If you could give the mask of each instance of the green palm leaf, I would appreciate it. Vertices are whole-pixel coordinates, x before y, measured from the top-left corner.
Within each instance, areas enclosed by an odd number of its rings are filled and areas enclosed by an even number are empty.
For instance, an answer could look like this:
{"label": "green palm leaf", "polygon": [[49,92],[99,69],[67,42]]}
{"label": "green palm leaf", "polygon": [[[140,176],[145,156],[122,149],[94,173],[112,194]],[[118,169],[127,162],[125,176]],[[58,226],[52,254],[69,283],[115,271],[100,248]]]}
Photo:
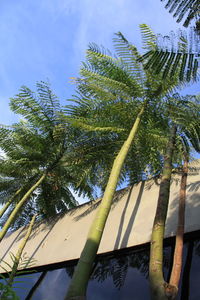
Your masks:
{"label": "green palm leaf", "polygon": [[[166,2],[165,8],[169,10],[170,13],[172,13],[174,18],[176,18],[177,22],[179,22],[183,21],[183,24],[186,28],[191,22],[191,21],[199,17],[200,13],[200,4],[199,0],[167,0]],[[166,0],[160,0],[163,2]]]}

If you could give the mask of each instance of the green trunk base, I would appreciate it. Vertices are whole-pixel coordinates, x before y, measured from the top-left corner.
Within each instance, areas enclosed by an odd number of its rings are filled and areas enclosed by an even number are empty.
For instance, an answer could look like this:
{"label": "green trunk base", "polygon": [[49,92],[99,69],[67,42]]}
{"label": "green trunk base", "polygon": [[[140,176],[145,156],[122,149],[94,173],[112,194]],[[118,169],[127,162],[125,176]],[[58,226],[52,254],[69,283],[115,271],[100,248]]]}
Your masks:
{"label": "green trunk base", "polygon": [[166,296],[165,289],[165,282],[161,283],[159,283],[150,285],[151,291],[151,300],[168,300],[168,297]]}
{"label": "green trunk base", "polygon": [[175,300],[177,296],[178,292],[178,291],[177,287],[171,285],[166,282],[164,282],[162,283],[152,284],[151,289],[151,300]]}

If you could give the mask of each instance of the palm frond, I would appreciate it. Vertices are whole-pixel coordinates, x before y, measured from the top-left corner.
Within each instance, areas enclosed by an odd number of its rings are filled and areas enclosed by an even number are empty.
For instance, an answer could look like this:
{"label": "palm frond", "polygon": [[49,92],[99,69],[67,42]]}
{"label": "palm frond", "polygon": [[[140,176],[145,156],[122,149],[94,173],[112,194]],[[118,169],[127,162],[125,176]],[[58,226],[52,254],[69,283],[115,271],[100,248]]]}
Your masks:
{"label": "palm frond", "polygon": [[[73,125],[72,126],[79,128],[81,128],[87,131],[92,131],[109,132],[114,132],[119,133],[125,131],[125,130],[126,129],[117,127],[111,126],[102,126],[104,125],[96,122],[95,122],[90,118],[91,119],[83,118],[80,117],[78,118],[71,117],[73,118],[68,117],[70,118],[66,118],[68,122],[71,122],[69,123]],[[92,123],[93,124],[88,124],[88,123]],[[92,121],[94,122],[91,122]]]}
{"label": "palm frond", "polygon": [[142,39],[143,49],[148,50],[148,51],[155,50],[156,46],[156,42],[157,40],[156,36],[149,26],[145,24],[140,24],[140,28],[141,34]]}
{"label": "palm frond", "polygon": [[141,64],[139,62],[140,55],[136,47],[134,46],[130,43],[128,41],[121,32],[119,32],[115,34],[115,38],[113,39],[114,45],[117,55],[121,58],[123,62],[127,67],[130,72],[135,79],[140,82],[140,84],[143,82],[144,74]]}
{"label": "palm frond", "polygon": [[[172,13],[174,18],[176,18],[176,20],[178,23],[183,21],[183,26],[188,27],[192,20],[199,18],[200,14],[200,4],[199,0],[167,0],[166,2],[165,8],[171,13]],[[160,0],[163,2],[166,0]]]}
{"label": "palm frond", "polygon": [[163,79],[170,78],[178,74],[180,82],[188,82],[192,80],[194,81],[198,80],[199,57],[200,49],[199,42],[200,38],[192,29],[188,36],[184,31],[180,30],[176,36],[172,31],[169,36],[164,36],[163,38],[160,34],[157,38],[157,46],[154,50],[150,50],[145,54],[144,54],[140,60],[144,62],[144,67],[146,70],[150,70],[155,74],[162,74]]}

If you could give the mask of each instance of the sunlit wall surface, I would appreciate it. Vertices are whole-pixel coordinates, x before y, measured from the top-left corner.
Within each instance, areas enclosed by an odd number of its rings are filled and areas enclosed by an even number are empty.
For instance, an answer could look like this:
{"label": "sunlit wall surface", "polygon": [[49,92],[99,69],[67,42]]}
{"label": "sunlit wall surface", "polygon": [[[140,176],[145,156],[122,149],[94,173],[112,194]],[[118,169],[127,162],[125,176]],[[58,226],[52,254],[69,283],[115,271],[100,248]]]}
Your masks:
{"label": "sunlit wall surface", "polygon": [[[119,251],[113,255],[109,255],[99,258],[94,267],[92,277],[89,283],[87,298],[89,300],[138,300],[146,300],[150,298],[149,294],[148,275],[149,247],[136,250],[133,249],[124,251]],[[14,284],[15,290],[20,299],[47,300],[63,300],[71,277],[73,272],[74,266],[67,266],[59,269],[48,271],[48,270],[38,273],[26,275],[27,277],[22,277],[19,283]],[[200,299],[200,239],[191,238],[184,244],[184,259],[182,277],[182,285],[180,286],[178,299],[183,300],[195,300]],[[168,280],[170,270],[172,263],[174,243],[171,241],[169,245],[165,247],[164,253],[165,279]]]}

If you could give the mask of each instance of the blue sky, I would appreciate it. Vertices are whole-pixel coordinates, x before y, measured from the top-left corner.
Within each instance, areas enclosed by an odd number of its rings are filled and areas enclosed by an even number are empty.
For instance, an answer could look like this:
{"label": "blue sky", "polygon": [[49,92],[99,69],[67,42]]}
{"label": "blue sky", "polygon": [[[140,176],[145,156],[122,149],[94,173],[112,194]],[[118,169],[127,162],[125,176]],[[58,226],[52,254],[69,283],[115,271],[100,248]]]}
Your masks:
{"label": "blue sky", "polygon": [[[36,81],[49,79],[55,92],[64,104],[66,99],[71,97],[73,93],[74,87],[70,81],[70,77],[76,77],[82,61],[84,60],[85,52],[89,43],[94,42],[112,50],[112,40],[114,33],[120,31],[133,43],[138,47],[141,43],[140,35],[138,25],[144,23],[149,24],[155,33],[169,34],[170,30],[175,30],[181,26],[177,24],[170,14],[164,8],[164,4],[157,0],[60,0],[11,0],[0,2],[0,75],[0,123],[9,124],[14,122],[16,118],[10,111],[8,106],[9,98],[13,96],[17,93],[20,86],[25,85],[33,89]],[[193,93],[197,92],[197,85],[189,89],[188,92]]]}
{"label": "blue sky", "polygon": [[[112,39],[115,32],[121,31],[127,38],[130,41],[138,47],[142,46],[139,29],[139,24],[145,23],[151,27],[155,33],[169,34],[170,30],[176,30],[181,27],[164,8],[164,4],[159,0],[65,0],[10,0],[6,1],[0,1],[0,94],[0,124],[10,124],[16,121],[17,117],[9,110],[9,98],[15,95],[18,91],[21,85],[25,85],[33,89],[36,81],[48,79],[51,83],[54,91],[59,97],[63,105],[66,104],[66,99],[70,98],[74,90],[74,86],[69,78],[78,76],[78,71],[85,56],[85,52],[89,43],[94,42],[112,50]],[[198,93],[198,84],[186,89],[185,93]]]}

